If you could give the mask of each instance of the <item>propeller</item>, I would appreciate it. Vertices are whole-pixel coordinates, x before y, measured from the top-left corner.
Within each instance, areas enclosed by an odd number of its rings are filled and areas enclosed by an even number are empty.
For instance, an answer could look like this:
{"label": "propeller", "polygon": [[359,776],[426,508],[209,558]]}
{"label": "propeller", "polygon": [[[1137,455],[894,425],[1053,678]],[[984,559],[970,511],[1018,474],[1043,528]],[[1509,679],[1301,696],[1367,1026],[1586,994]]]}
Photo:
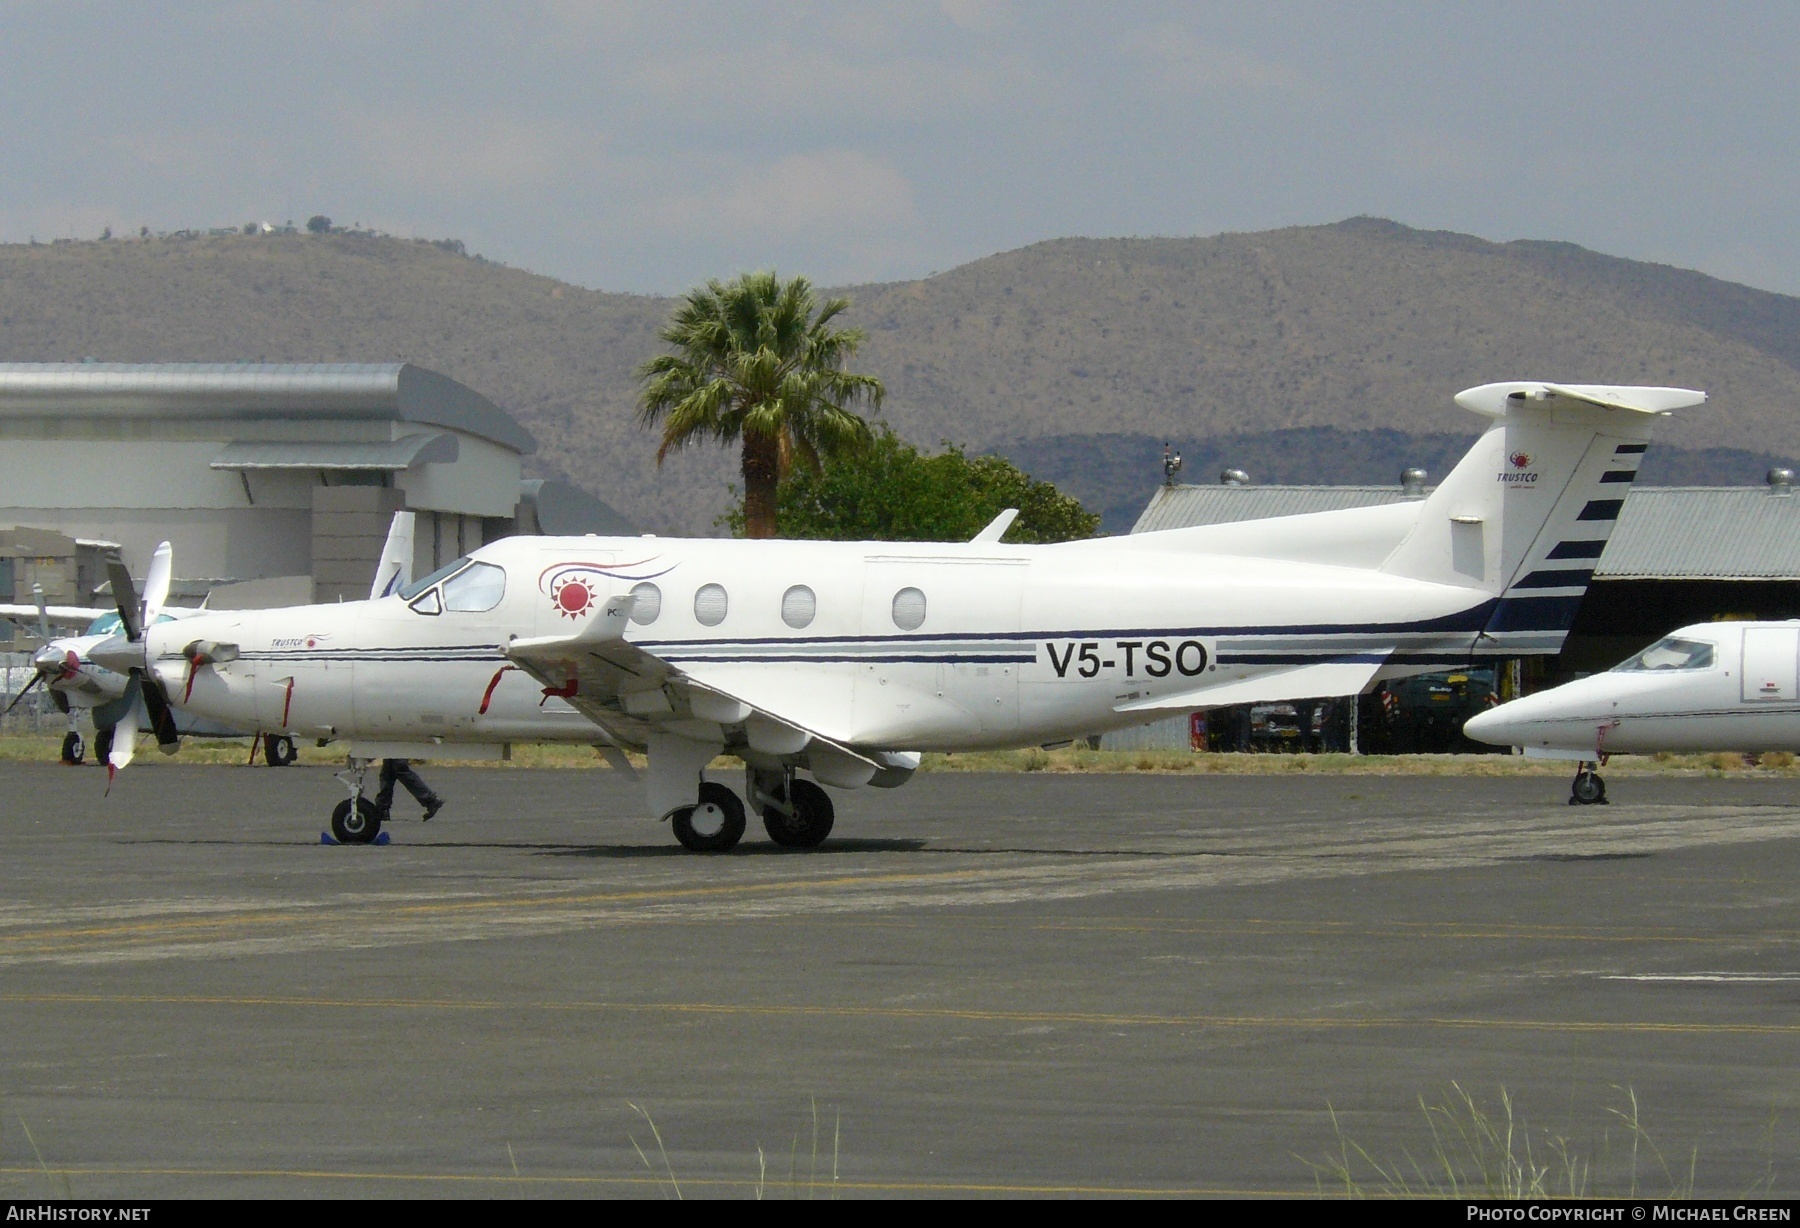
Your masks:
{"label": "propeller", "polygon": [[[107,566],[116,606],[125,632],[123,645],[117,637],[89,650],[90,660],[130,675],[127,694],[140,699],[161,751],[170,755],[179,749],[180,739],[167,692],[150,667],[145,636],[160,615],[168,595],[172,571],[172,548],[167,540],[158,545],[147,571],[141,602],[128,569],[116,554],[108,557]],[[110,785],[113,775],[132,761],[138,729],[138,703],[132,702],[115,727],[114,741],[108,764]]]}
{"label": "propeller", "polygon": [[47,688],[56,682],[75,677],[80,668],[80,659],[72,650],[60,649],[51,644],[46,644],[33,655],[34,676],[7,706],[0,716],[9,715],[24,697],[34,689],[40,687]]}

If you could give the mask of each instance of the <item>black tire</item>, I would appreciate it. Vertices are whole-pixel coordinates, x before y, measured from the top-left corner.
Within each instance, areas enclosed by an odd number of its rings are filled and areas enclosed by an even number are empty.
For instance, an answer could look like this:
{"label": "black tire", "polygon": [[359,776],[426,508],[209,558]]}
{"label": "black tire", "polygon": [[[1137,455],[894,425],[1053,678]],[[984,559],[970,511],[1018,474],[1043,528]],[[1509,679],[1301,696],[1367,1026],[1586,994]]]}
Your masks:
{"label": "black tire", "polygon": [[264,734],[262,741],[263,756],[267,765],[273,767],[282,767],[290,765],[297,759],[297,749],[291,736],[272,734]]}
{"label": "black tire", "polygon": [[834,805],[825,790],[811,780],[793,779],[789,786],[787,799],[793,814],[786,814],[772,805],[764,805],[762,812],[764,826],[771,840],[782,847],[808,849],[817,847],[830,835],[834,822]]}
{"label": "black tire", "polygon": [[698,804],[681,807],[671,814],[671,824],[677,839],[688,850],[696,852],[725,852],[736,846],[743,836],[746,826],[745,809],[740,799],[728,787],[712,782],[700,784]]}
{"label": "black tire", "polygon": [[1585,805],[1606,804],[1606,792],[1603,779],[1594,771],[1583,768],[1576,776],[1572,784],[1570,802],[1575,805]]}
{"label": "black tire", "polygon": [[375,840],[381,830],[382,818],[374,803],[365,797],[359,797],[356,802],[356,810],[353,816],[351,799],[346,798],[334,808],[331,819],[332,834],[341,844],[368,844]]}
{"label": "black tire", "polygon": [[85,753],[85,742],[78,731],[71,730],[66,733],[61,746],[61,761],[65,764],[73,766],[80,765],[83,761]]}
{"label": "black tire", "polygon": [[108,727],[97,731],[93,749],[96,762],[105,765],[109,759],[112,751],[115,739],[115,728]]}

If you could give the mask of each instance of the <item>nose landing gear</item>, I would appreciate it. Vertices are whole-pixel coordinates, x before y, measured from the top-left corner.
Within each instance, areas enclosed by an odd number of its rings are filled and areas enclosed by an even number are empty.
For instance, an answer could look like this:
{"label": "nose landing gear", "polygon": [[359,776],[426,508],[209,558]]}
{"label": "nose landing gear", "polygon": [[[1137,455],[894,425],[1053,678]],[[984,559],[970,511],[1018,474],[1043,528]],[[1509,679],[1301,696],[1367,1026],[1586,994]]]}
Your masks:
{"label": "nose landing gear", "polygon": [[350,797],[335,807],[331,817],[332,834],[341,844],[369,844],[375,841],[381,830],[382,817],[374,802],[364,796],[365,778],[371,760],[349,759],[346,771],[334,774],[350,790]]}
{"label": "nose landing gear", "polygon": [[1592,762],[1582,762],[1572,783],[1568,805],[1603,805],[1608,804],[1604,782],[1596,769],[1600,765]]}

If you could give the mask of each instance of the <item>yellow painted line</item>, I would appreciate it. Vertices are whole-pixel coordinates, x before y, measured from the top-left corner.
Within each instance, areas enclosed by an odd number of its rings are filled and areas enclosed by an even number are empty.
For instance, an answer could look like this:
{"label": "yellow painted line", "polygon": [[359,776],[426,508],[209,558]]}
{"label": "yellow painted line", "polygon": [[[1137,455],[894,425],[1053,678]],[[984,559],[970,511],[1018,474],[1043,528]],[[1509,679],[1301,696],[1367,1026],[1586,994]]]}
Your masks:
{"label": "yellow painted line", "polygon": [[[113,1166],[45,1167],[0,1167],[0,1176],[112,1176],[246,1178],[365,1181],[583,1185],[639,1188],[671,1185],[668,1177],[618,1177],[557,1174],[544,1176],[264,1169],[229,1169]],[[910,1181],[891,1182],[823,1179],[805,1183],[765,1179],[763,1190],[780,1193],[803,1188],[814,1194],[834,1191],[921,1192],[1168,1197],[1219,1196],[1287,1198],[1316,1195],[1316,1189],[1248,1189],[1224,1187],[1177,1187]],[[755,1179],[676,1177],[682,1187],[756,1189]]]}
{"label": "yellow painted line", "polygon": [[1590,1033],[1800,1036],[1800,1025],[1655,1021],[1508,1020],[1465,1017],[1399,1017],[1175,1015],[857,1006],[763,1005],[695,1002],[506,1001],[479,999],[343,998],[288,996],[163,995],[112,995],[69,993],[0,993],[0,1003],[24,1005],[68,1004],[269,1007],[328,1009],[686,1014],[791,1018],[886,1019],[890,1020],[1119,1027],[1167,1027],[1293,1030],[1359,1030],[1424,1027],[1455,1030],[1509,1030]]}

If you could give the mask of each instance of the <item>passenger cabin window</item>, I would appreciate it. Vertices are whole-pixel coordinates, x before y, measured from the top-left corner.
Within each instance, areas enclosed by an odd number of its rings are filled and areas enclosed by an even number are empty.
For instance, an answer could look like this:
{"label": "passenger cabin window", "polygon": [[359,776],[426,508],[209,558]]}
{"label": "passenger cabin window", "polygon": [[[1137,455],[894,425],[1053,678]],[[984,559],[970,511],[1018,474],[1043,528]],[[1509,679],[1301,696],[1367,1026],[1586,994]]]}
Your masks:
{"label": "passenger cabin window", "polygon": [[703,586],[696,592],[694,600],[694,612],[696,620],[703,626],[712,627],[724,622],[728,608],[728,597],[726,591],[721,585],[715,583]]}
{"label": "passenger cabin window", "polygon": [[926,595],[917,587],[908,587],[900,590],[895,594],[892,604],[892,620],[898,628],[904,631],[912,631],[917,629],[925,622],[927,608]]}
{"label": "passenger cabin window", "polygon": [[807,627],[815,619],[817,607],[815,592],[805,585],[796,585],[791,587],[784,593],[781,604],[781,615],[784,622],[792,628],[799,629]]}
{"label": "passenger cabin window", "polygon": [[505,590],[505,571],[497,565],[481,562],[476,562],[443,584],[445,608],[453,612],[484,612],[494,609],[502,600]]}
{"label": "passenger cabin window", "polygon": [[1616,671],[1649,671],[1700,670],[1712,668],[1715,660],[1715,645],[1708,642],[1672,637],[1667,637],[1645,649],[1635,656],[1615,667]]}
{"label": "passenger cabin window", "polygon": [[648,625],[655,622],[659,615],[662,601],[662,595],[658,586],[648,582],[636,584],[630,591],[635,600],[630,617],[632,622],[641,625]]}

